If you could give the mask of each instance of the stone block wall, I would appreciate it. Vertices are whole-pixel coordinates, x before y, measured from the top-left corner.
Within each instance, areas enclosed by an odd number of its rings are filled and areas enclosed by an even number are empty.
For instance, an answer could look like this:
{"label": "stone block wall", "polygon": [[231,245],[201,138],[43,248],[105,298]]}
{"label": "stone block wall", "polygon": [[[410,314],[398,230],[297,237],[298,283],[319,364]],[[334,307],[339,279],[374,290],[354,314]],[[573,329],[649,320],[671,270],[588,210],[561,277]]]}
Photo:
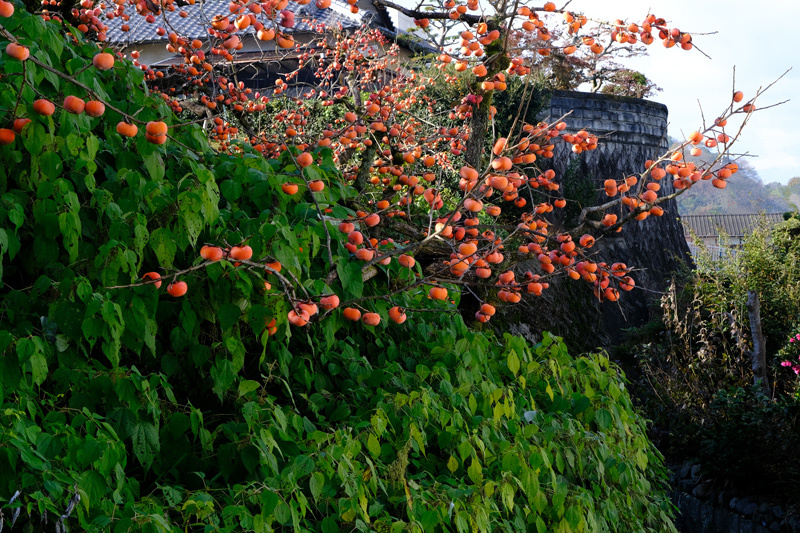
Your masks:
{"label": "stone block wall", "polygon": [[713,483],[701,474],[701,465],[686,463],[678,468],[674,468],[671,481],[672,489],[671,498],[679,512],[675,525],[681,533],[800,533],[800,516],[782,506],[743,495],[715,489]]}
{"label": "stone block wall", "polygon": [[[605,236],[598,241],[599,259],[609,262],[621,261],[637,269],[633,275],[639,289],[624,294],[618,303],[599,303],[592,296],[591,288],[585,282],[566,280],[555,282],[541,299],[527,304],[530,308],[519,313],[515,331],[535,341],[537,331],[547,330],[567,338],[576,337],[586,342],[575,347],[590,349],[600,346],[611,346],[620,340],[622,329],[641,325],[651,318],[649,307],[670,282],[671,275],[690,254],[678,217],[677,202],[671,200],[660,205],[666,211],[663,217],[650,216],[643,221],[629,223],[620,233]],[[554,91],[539,119],[555,120],[567,114],[568,133],[584,129],[600,138],[597,150],[575,155],[567,143],[557,142],[553,159],[541,162],[544,167],[555,170],[558,178],[565,181],[565,197],[570,200],[571,191],[581,181],[584,189],[592,190],[588,198],[578,199],[581,203],[596,204],[608,201],[603,189],[603,181],[609,178],[620,179],[643,172],[645,162],[664,153],[669,147],[667,135],[668,111],[665,105],[647,100],[591,93]],[[670,178],[663,178],[659,195],[674,193]]]}

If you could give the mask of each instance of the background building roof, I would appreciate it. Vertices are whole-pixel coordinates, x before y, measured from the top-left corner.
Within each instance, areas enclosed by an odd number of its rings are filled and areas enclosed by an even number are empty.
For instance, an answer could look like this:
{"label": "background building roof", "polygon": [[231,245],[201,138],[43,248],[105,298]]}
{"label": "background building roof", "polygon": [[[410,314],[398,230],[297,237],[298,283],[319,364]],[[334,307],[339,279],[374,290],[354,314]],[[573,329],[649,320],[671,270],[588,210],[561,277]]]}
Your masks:
{"label": "background building roof", "polygon": [[[168,33],[173,30],[183,37],[191,39],[208,39],[208,23],[216,15],[231,16],[228,0],[207,0],[197,2],[193,5],[186,5],[172,12],[164,10],[154,23],[148,23],[142,16],[132,16],[128,22],[119,17],[107,21],[108,28],[107,35],[109,44],[136,44],[168,41],[167,35],[159,36],[156,32],[157,27],[164,27]],[[341,27],[345,29],[354,29],[368,25],[383,26],[392,21],[387,17],[378,17],[375,11],[361,10],[357,14],[350,13],[350,6],[343,0],[331,0],[331,6],[326,9],[320,9],[312,2],[306,5],[300,5],[293,1],[289,2],[287,9],[295,13],[295,26],[291,28],[280,28],[284,31],[298,33],[314,32],[312,26],[302,20],[307,18],[318,24],[323,24],[328,27]],[[255,33],[255,29],[251,26],[238,34],[251,35]],[[126,23],[131,28],[124,33],[121,28]],[[180,17],[181,11],[185,12],[188,16]],[[392,31],[395,28],[385,28]]]}
{"label": "background building roof", "polygon": [[783,213],[771,213],[767,214],[736,214],[714,215],[697,215],[681,216],[680,219],[687,231],[687,237],[691,229],[699,238],[716,237],[723,233],[731,237],[743,237],[752,233],[762,219],[771,224],[776,224],[784,221]]}

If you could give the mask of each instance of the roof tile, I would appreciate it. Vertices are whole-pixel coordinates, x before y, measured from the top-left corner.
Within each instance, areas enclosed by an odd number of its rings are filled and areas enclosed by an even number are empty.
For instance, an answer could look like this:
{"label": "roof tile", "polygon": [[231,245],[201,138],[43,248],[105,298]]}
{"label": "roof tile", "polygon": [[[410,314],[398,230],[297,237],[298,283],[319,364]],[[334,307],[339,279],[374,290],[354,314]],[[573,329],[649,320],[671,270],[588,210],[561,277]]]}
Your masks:
{"label": "roof tile", "polygon": [[[179,10],[171,12],[165,10],[157,17],[155,22],[150,24],[141,16],[132,16],[127,23],[130,28],[128,32],[123,32],[121,28],[126,23],[120,16],[107,21],[108,28],[107,35],[109,43],[120,44],[136,44],[150,42],[167,42],[167,35],[162,36],[156,35],[156,28],[163,27],[189,39],[204,39],[208,37],[209,22],[216,15],[230,16],[229,0],[208,0],[184,6]],[[343,0],[331,0],[331,6],[326,9],[320,9],[313,3],[302,6],[291,0],[286,8],[296,14],[296,24],[292,29],[282,29],[288,32],[314,32],[313,28],[301,19],[310,19],[329,27],[340,26],[345,29],[355,29],[371,23],[376,14],[365,9],[354,14],[349,11],[349,5]],[[239,34],[253,34],[255,30],[252,26]],[[187,16],[181,17],[180,12],[185,12]]]}
{"label": "roof tile", "polygon": [[770,213],[768,214],[734,214],[712,215],[695,215],[681,216],[680,220],[687,229],[687,237],[691,229],[699,238],[718,237],[722,231],[730,237],[743,237],[753,232],[758,226],[762,218],[772,225],[783,221],[783,213]]}

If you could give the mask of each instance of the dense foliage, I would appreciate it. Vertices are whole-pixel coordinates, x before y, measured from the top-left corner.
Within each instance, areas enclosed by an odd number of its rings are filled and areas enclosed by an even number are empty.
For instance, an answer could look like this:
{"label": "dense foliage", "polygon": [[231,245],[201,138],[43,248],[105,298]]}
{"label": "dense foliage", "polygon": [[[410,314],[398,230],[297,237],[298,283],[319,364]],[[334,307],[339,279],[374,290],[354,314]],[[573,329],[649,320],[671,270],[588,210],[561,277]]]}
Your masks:
{"label": "dense foliage", "polygon": [[[345,203],[358,193],[343,180],[328,148],[314,149],[315,162],[300,172],[291,152],[270,160],[244,149],[237,155],[214,152],[198,125],[177,127],[163,145],[121,136],[114,127],[124,113],[175,124],[171,110],[142,89],[142,73],[123,63],[104,73],[91,67],[95,44],[64,42],[55,25],[19,11],[2,24],[54,71],[0,55],[0,110],[4,121],[23,115],[32,119],[10,143],[0,146],[0,246],[3,290],[0,294],[0,495],[7,527],[29,531],[69,528],[84,531],[461,531],[672,531],[662,460],[645,435],[644,421],[634,412],[621,372],[604,356],[571,357],[556,338],[531,348],[520,338],[471,331],[454,311],[457,301],[433,301],[424,289],[393,291],[393,285],[418,273],[393,262],[364,277],[334,222],[354,212]],[[410,310],[405,325],[383,320],[376,327],[346,320],[334,309],[304,329],[288,325],[289,290],[308,303],[333,292],[384,316],[394,303]],[[87,89],[114,106],[98,119],[59,110],[47,117],[30,112],[36,98],[55,99]],[[198,257],[202,243],[229,246],[247,241],[257,260],[205,260]],[[285,194],[280,186],[309,175],[326,182],[323,193]],[[167,282],[188,279],[187,295],[173,298],[141,274],[155,270]],[[330,210],[324,218],[313,203]],[[70,82],[57,71],[75,74]]]}
{"label": "dense foliage", "polygon": [[[696,270],[690,273],[663,298],[664,320],[660,326],[640,333],[634,344],[642,374],[641,389],[647,410],[661,431],[658,440],[667,454],[699,459],[711,477],[720,482],[727,480],[743,488],[777,493],[791,501],[798,495],[795,453],[800,441],[800,402],[798,377],[791,367],[798,364],[795,342],[800,314],[800,250],[797,239],[800,234],[800,220],[791,218],[773,227],[763,225],[746,239],[742,249],[734,249],[721,262],[702,257]],[[753,386],[751,329],[746,305],[748,289],[759,294],[761,323],[766,340],[766,352],[771,395]]]}

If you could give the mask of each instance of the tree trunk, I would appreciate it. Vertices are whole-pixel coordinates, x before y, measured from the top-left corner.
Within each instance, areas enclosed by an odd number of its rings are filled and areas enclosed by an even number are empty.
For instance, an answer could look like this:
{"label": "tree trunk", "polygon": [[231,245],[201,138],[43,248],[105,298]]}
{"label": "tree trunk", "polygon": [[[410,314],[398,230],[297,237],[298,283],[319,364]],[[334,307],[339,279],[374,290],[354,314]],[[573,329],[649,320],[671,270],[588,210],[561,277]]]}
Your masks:
{"label": "tree trunk", "polygon": [[766,364],[765,341],[761,325],[760,314],[760,305],[758,294],[754,291],[748,289],[747,306],[752,336],[753,338],[753,349],[751,353],[752,364],[752,368],[754,376],[754,385],[761,386],[766,394],[770,395],[770,388],[766,368]]}
{"label": "tree trunk", "polygon": [[488,131],[490,106],[491,98],[486,98],[481,104],[475,107],[472,116],[470,123],[470,135],[466,145],[465,160],[467,164],[480,171],[481,167],[481,159]]}

